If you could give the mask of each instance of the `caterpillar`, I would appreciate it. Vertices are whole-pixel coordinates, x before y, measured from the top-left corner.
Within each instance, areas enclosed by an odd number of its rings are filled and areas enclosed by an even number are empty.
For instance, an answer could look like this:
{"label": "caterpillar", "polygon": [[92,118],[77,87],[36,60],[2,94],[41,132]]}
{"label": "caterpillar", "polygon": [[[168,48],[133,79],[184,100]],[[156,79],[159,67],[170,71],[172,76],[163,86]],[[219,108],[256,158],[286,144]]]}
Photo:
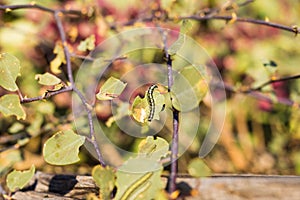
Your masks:
{"label": "caterpillar", "polygon": [[146,188],[149,184],[147,184],[146,182],[148,181],[154,173],[153,172],[149,172],[147,173],[141,177],[140,178],[139,180],[138,180],[130,186],[127,190],[122,196],[120,199],[121,200],[125,200],[129,199],[129,198],[132,194],[135,191],[142,185],[143,185],[145,182],[146,184]]}
{"label": "caterpillar", "polygon": [[148,88],[147,93],[147,99],[149,106],[149,113],[148,120],[149,122],[153,120],[154,115],[155,111],[155,101],[153,95],[154,90],[159,87],[156,85],[152,85]]}

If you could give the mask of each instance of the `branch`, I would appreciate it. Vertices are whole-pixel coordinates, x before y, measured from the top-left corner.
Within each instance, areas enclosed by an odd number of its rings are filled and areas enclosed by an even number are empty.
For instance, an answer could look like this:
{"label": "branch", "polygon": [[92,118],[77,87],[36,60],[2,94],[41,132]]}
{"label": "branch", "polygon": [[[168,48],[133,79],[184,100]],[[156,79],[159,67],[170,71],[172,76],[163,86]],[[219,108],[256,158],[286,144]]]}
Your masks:
{"label": "branch", "polygon": [[60,20],[61,13],[60,11],[56,11],[55,10],[54,15],[57,25],[62,43],[63,44],[65,59],[66,60],[67,72],[68,78],[74,91],[80,99],[87,113],[89,124],[90,134],[88,140],[92,143],[94,147],[99,161],[101,165],[105,166],[105,164],[104,160],[100,151],[100,149],[96,140],[95,135],[93,120],[92,110],[90,109],[91,105],[89,104],[84,96],[76,86],[74,81],[71,62],[71,55],[69,50],[67,44],[65,33],[62,23],[61,18]]}
{"label": "branch", "polygon": [[58,29],[62,43],[65,57],[67,69],[67,72],[68,78],[70,82],[72,87],[74,87],[74,81],[72,71],[71,61],[70,56],[69,50],[67,44],[65,32],[63,27],[61,19],[60,20],[61,12],[59,11],[55,11],[54,14],[55,20],[57,24]]}
{"label": "branch", "polygon": [[297,75],[286,77],[281,78],[272,80],[270,80],[262,84],[261,85],[254,88],[251,88],[247,90],[243,90],[242,92],[247,93],[253,91],[261,91],[262,89],[263,88],[273,83],[286,81],[291,80],[298,79],[300,78],[300,74],[298,75]]}
{"label": "branch", "polygon": [[[193,16],[179,17],[177,18],[181,20],[187,19],[199,21],[216,20],[221,20],[228,21],[233,20],[236,22],[241,22],[254,24],[266,26],[276,28],[282,30],[295,33],[296,36],[300,31],[300,29],[296,26],[291,27],[289,26],[282,25],[277,23],[269,22],[264,20],[260,20],[249,18],[242,18],[230,16],[222,16],[218,15],[214,16],[215,15],[209,16],[210,15],[201,16],[191,15]],[[174,20],[176,19],[171,19]]]}
{"label": "branch", "polygon": [[[299,104],[289,99],[280,97],[277,97],[276,101],[270,97],[266,95],[265,95],[260,92],[253,90],[247,90],[245,91],[241,90],[237,90],[232,86],[226,83],[223,83],[225,84],[219,87],[224,88],[225,88],[225,90],[230,92],[237,93],[241,93],[245,94],[245,93],[254,98],[260,100],[266,101],[272,103],[278,103],[284,105],[290,106],[294,106],[299,107]],[[219,86],[217,85],[216,85],[217,87]]]}
{"label": "branch", "polygon": [[71,86],[67,86],[69,87],[65,87],[59,90],[53,91],[47,91],[44,95],[36,97],[30,98],[24,98],[20,95],[19,94],[20,98],[20,103],[28,103],[41,100],[50,98],[51,97],[58,94],[71,91],[73,90]]}
{"label": "branch", "polygon": [[26,4],[14,5],[0,5],[0,10],[5,10],[6,12],[14,10],[25,9],[36,9],[50,13],[54,14],[56,12],[60,12],[64,14],[80,15],[79,16],[83,15],[84,14],[80,11],[76,10],[71,10],[60,9],[56,10],[49,8],[33,3],[30,4]]}

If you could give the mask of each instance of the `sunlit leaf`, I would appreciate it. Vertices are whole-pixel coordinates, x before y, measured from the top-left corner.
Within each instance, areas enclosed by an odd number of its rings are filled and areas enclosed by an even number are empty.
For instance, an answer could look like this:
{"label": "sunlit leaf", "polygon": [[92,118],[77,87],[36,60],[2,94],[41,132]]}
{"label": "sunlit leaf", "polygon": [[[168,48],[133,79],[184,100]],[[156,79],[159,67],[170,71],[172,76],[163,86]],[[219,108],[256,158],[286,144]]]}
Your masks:
{"label": "sunlit leaf", "polygon": [[190,20],[182,20],[181,28],[180,29],[180,33],[177,40],[169,47],[168,52],[171,55],[173,55],[177,53],[184,43],[185,41],[185,36],[186,38],[185,34],[189,31],[191,30],[192,26],[192,24]]}
{"label": "sunlit leaf", "polygon": [[57,77],[47,72],[43,74],[37,74],[35,77],[36,80],[38,80],[38,83],[42,85],[52,86],[61,83],[61,80]]}
{"label": "sunlit leaf", "polygon": [[155,199],[158,193],[163,189],[163,185],[161,177],[161,173],[163,169],[162,164],[158,161],[167,154],[169,147],[168,142],[163,139],[159,137],[155,139],[151,136],[141,141],[139,145],[139,152],[137,157],[128,159],[117,171],[117,183],[116,183],[118,190],[117,189],[116,199]]}
{"label": "sunlit leaf", "polygon": [[95,47],[95,35],[91,35],[91,36],[87,38],[83,41],[82,40],[77,48],[79,51],[85,51],[90,50],[90,51],[94,49]]}
{"label": "sunlit leaf", "polygon": [[141,158],[136,158],[134,159],[130,159],[122,166],[120,168],[117,172],[117,182],[116,184],[118,189],[116,195],[115,199],[125,200],[130,200],[137,199],[137,200],[154,199],[157,193],[164,187],[161,178],[162,166],[156,162],[152,160]]}
{"label": "sunlit leaf", "polygon": [[51,72],[55,73],[53,74],[57,74],[61,73],[61,69],[60,68],[61,64],[66,64],[65,56],[63,47],[61,43],[56,43],[55,47],[53,51],[54,54],[56,54],[56,57],[51,61],[50,66]]}
{"label": "sunlit leaf", "polygon": [[7,53],[1,53],[0,56],[0,86],[10,91],[14,91],[18,90],[18,87],[15,82],[17,77],[20,75],[20,61],[15,57]]}
{"label": "sunlit leaf", "polygon": [[116,177],[114,169],[110,167],[104,167],[100,165],[98,165],[94,167],[92,171],[92,175],[93,179],[98,187],[100,188],[100,199],[106,200],[104,199],[110,199],[111,195],[112,192],[115,186]]}
{"label": "sunlit leaf", "polygon": [[[153,120],[153,119],[158,120],[160,119],[159,114],[163,109],[165,105],[165,97],[161,94],[157,88],[152,89],[154,90],[149,91],[149,89],[154,86],[153,85],[148,88],[148,89],[145,94],[145,95],[144,99],[139,96],[138,96],[134,99],[131,110],[132,115],[134,119],[138,122],[143,124],[147,124]],[[151,93],[151,94],[148,93],[152,92]]]}
{"label": "sunlit leaf", "polygon": [[138,122],[143,123],[147,123],[148,121],[149,110],[149,106],[146,98],[142,98],[139,96],[137,96],[134,100],[132,105],[131,112],[134,119]]}
{"label": "sunlit leaf", "polygon": [[55,165],[66,165],[74,163],[79,161],[80,160],[78,156],[80,146],[82,146],[85,140],[85,137],[80,135],[75,134],[72,130],[66,130],[64,131],[60,131],[47,140],[45,144],[44,143],[43,154],[44,158],[47,163]]}
{"label": "sunlit leaf", "polygon": [[15,191],[19,189],[21,189],[27,185],[34,175],[35,171],[35,168],[33,164],[30,169],[30,170],[23,171],[19,171],[15,170],[12,172],[8,174],[6,181],[8,187],[10,191],[14,192]]}
{"label": "sunlit leaf", "polygon": [[207,166],[203,160],[204,159],[199,158],[195,158],[189,163],[188,167],[188,171],[191,176],[196,177],[200,177],[211,176],[211,169]]}
{"label": "sunlit leaf", "polygon": [[10,116],[12,115],[16,116],[18,120],[20,119],[24,119],[26,118],[26,114],[21,105],[20,102],[18,95],[14,94],[6,94],[0,98],[0,112],[5,116]]}
{"label": "sunlit leaf", "polygon": [[197,107],[202,100],[206,94],[208,90],[208,86],[206,80],[206,75],[205,71],[201,72],[193,66],[188,66],[184,68],[183,68],[174,79],[174,84],[172,90],[174,96],[173,101],[173,105],[177,110],[182,111],[188,111],[193,109]]}
{"label": "sunlit leaf", "polygon": [[96,95],[97,99],[102,100],[112,100],[112,99],[117,97],[122,93],[125,88],[127,84],[121,81],[120,80],[113,77],[110,77],[109,79],[105,81],[105,82],[102,86],[99,91]]}
{"label": "sunlit leaf", "polygon": [[141,157],[145,155],[147,158],[159,161],[162,157],[166,156],[169,151],[169,145],[167,141],[162,138],[158,137],[155,140],[153,136],[148,136],[148,137],[140,142],[139,147],[139,156]]}

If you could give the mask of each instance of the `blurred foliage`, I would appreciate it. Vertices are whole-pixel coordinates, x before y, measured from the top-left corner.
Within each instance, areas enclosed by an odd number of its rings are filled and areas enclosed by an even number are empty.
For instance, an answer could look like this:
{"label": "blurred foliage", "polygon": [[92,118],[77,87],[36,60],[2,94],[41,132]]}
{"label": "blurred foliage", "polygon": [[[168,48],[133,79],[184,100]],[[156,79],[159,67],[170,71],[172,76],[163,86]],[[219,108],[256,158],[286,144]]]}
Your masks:
{"label": "blurred foliage", "polygon": [[[226,102],[227,112],[223,131],[218,143],[213,150],[205,159],[206,164],[210,167],[213,173],[250,173],[273,174],[300,174],[300,113],[297,106],[287,106],[256,99],[245,94],[236,94],[228,93]],[[205,48],[218,67],[225,82],[237,88],[253,86],[254,87],[274,77],[280,77],[294,75],[299,73],[297,67],[300,62],[300,49],[297,45],[300,39],[293,34],[276,29],[252,24],[236,23],[227,24],[223,21],[212,20],[194,23],[189,35]],[[46,101],[35,102],[23,105],[28,118],[17,123],[15,117],[4,117],[0,114],[0,172],[1,176],[13,167],[21,170],[30,168],[33,163],[39,171],[61,173],[70,172],[79,174],[90,173],[91,167],[97,163],[83,148],[79,155],[81,162],[75,165],[60,167],[54,167],[46,164],[42,156],[42,150],[45,140],[58,131],[72,128],[71,95],[67,93],[62,93]],[[19,10],[11,12],[0,12],[0,46],[1,52],[7,52],[17,57],[21,62],[21,72],[22,76],[18,78],[17,83],[24,96],[33,97],[43,94],[48,88],[37,83],[35,75],[50,72],[50,62],[57,57],[53,52],[59,38],[56,26],[53,19],[49,14],[36,10]],[[126,4],[121,4],[117,1],[100,0],[76,1],[48,1],[38,2],[52,8],[71,8],[85,11],[90,16],[84,19],[74,17],[64,18],[64,24],[72,53],[84,56],[84,52],[76,50],[81,42],[93,35],[96,45],[118,32],[132,28],[154,26],[154,22],[138,22],[129,26],[122,26],[122,22],[139,19],[159,9],[159,5],[153,1],[148,1],[149,7],[137,0],[133,0]],[[221,13],[231,15],[233,11],[239,17],[246,17],[258,19],[265,19],[290,26],[295,25],[300,18],[300,2],[295,0],[269,1],[256,1],[246,6],[229,11],[223,11],[224,1],[220,0],[190,1],[185,0],[171,1],[163,0],[161,8],[170,16],[185,16],[197,13],[208,8],[219,8]],[[211,109],[209,101],[205,99],[200,105],[201,119],[197,137],[189,148],[179,160],[179,171],[186,173],[190,161],[198,155],[199,149],[209,125]],[[292,80],[269,85],[263,92],[275,99],[279,97],[300,102],[300,87],[299,80]],[[112,126],[106,128],[109,132],[109,137],[116,145],[126,149],[136,149],[140,140],[125,136],[113,123]],[[97,117],[104,124],[111,116],[110,106],[104,103],[96,106]],[[125,62],[111,64],[110,75],[119,75],[135,67]],[[160,26],[179,30],[179,24],[170,22],[159,22]],[[159,135],[169,141],[171,137],[168,131],[172,126],[168,125]],[[1,0],[1,4],[9,4],[30,3],[29,0],[12,1],[8,0]],[[83,61],[78,58],[72,58],[74,72]],[[277,64],[276,70],[270,70],[263,65],[272,61]],[[63,72],[56,76],[63,81],[67,81],[65,68],[61,68]],[[190,124],[182,124],[187,131],[194,124],[192,115],[184,117],[190,117]],[[21,139],[30,138],[24,145],[15,146]],[[149,79],[156,76],[155,72],[148,74]],[[0,95],[7,93],[0,87]],[[118,159],[117,155],[112,155],[113,159]],[[165,14],[161,12],[156,15]],[[236,3],[244,2],[240,0]]]}

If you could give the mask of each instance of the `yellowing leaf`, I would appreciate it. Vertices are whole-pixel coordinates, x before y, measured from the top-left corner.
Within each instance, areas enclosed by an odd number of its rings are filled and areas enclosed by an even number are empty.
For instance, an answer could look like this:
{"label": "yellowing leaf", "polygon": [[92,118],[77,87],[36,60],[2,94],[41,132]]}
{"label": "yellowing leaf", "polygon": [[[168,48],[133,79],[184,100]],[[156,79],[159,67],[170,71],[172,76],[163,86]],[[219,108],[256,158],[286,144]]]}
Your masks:
{"label": "yellowing leaf", "polygon": [[155,85],[151,85],[148,89],[145,94],[145,95],[144,99],[138,96],[134,99],[134,101],[132,105],[131,112],[134,119],[138,122],[146,125],[154,119],[158,120],[160,119],[159,114],[163,109],[165,104],[165,97],[161,94],[157,88],[159,88]]}
{"label": "yellowing leaf", "polygon": [[94,49],[95,47],[95,35],[91,35],[91,36],[87,38],[83,41],[82,40],[77,48],[79,51],[83,51],[90,50],[90,51]]}
{"label": "yellowing leaf", "polygon": [[59,69],[61,65],[62,64],[66,64],[65,56],[63,47],[61,43],[56,43],[56,45],[53,51],[54,54],[56,54],[56,57],[51,61],[50,65],[50,69],[54,74],[58,74],[61,73],[61,70]]}
{"label": "yellowing leaf", "polygon": [[18,90],[18,87],[15,82],[18,75],[19,77],[20,73],[20,61],[15,57],[14,56],[7,53],[1,53],[0,56],[0,86],[10,91],[14,91]]}
{"label": "yellowing leaf", "polygon": [[20,150],[13,149],[9,149],[9,150],[4,151],[0,153],[0,174],[4,174],[8,170],[16,163],[22,160],[22,158]]}
{"label": "yellowing leaf", "polygon": [[113,190],[115,186],[115,182],[116,178],[113,168],[106,166],[108,167],[103,167],[100,165],[98,165],[94,167],[92,171],[92,175],[93,179],[98,187],[100,188],[100,199],[106,200],[104,199],[110,199],[111,193]]}
{"label": "yellowing leaf", "polygon": [[9,94],[2,96],[0,99],[0,111],[4,116],[8,116],[15,115],[19,121],[19,119],[24,119],[26,118],[26,114],[21,105],[20,102],[18,95],[14,94]]}
{"label": "yellowing leaf", "polygon": [[127,84],[128,83],[124,83],[118,79],[114,78],[115,77],[110,77],[109,79],[105,81],[105,82],[102,86],[99,91],[96,95],[97,99],[102,100],[112,100],[112,99],[117,97],[122,93],[125,88]]}
{"label": "yellowing leaf", "polygon": [[42,85],[52,86],[61,83],[61,80],[55,76],[47,72],[43,74],[37,74],[35,77],[36,80],[38,80],[38,83]]}
{"label": "yellowing leaf", "polygon": [[232,13],[232,17],[230,21],[227,23],[232,24],[237,20],[237,16],[236,13]]}
{"label": "yellowing leaf", "polygon": [[44,158],[47,163],[55,165],[66,165],[74,163],[80,160],[78,156],[80,146],[82,146],[85,141],[85,137],[76,134],[71,130],[67,130],[63,131],[58,132],[50,138],[48,139],[44,145],[43,152]]}
{"label": "yellowing leaf", "polygon": [[8,187],[11,192],[13,192],[17,190],[17,189],[21,189],[26,186],[34,175],[35,171],[35,168],[33,164],[30,169],[30,170],[23,171],[19,171],[15,170],[12,172],[8,174],[6,181]]}

